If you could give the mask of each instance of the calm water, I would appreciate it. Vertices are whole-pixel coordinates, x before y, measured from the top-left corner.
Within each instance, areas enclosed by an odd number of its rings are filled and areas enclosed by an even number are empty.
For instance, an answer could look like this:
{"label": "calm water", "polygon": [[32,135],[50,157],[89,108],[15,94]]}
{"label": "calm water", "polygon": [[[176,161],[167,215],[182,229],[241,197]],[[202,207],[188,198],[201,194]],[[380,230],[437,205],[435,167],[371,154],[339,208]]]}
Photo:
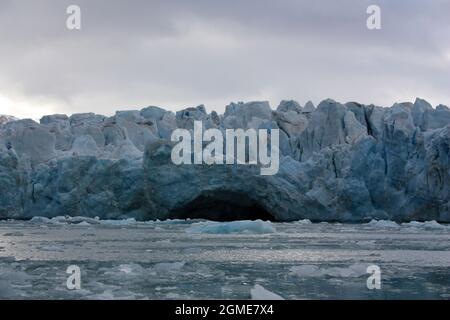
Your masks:
{"label": "calm water", "polygon": [[[250,231],[270,233],[250,233],[243,230],[230,234],[211,234],[198,232],[198,226],[209,225],[209,222],[183,221],[137,223],[132,221],[112,222],[97,222],[89,220],[80,224],[76,220],[38,221],[29,222],[0,221],[0,298],[83,299],[251,299],[250,290],[257,284],[286,299],[348,299],[352,298],[375,299],[450,299],[450,227],[433,223],[400,225],[384,222],[359,225],[297,222],[291,223],[273,223],[268,226],[275,232],[255,229]],[[367,278],[366,267],[375,264],[381,268],[381,290],[369,290],[366,285]],[[81,270],[81,290],[71,291],[66,286],[68,265],[78,265]]]}

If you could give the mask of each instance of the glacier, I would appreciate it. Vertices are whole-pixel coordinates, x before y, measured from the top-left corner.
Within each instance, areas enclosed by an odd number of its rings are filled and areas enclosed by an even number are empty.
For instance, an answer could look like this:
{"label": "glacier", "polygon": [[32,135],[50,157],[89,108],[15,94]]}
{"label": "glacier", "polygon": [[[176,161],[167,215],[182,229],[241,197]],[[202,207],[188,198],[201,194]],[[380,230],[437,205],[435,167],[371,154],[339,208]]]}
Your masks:
{"label": "glacier", "polygon": [[[397,103],[390,107],[360,104],[355,102],[343,103],[328,99],[315,106],[310,102],[303,106],[292,100],[282,101],[275,111],[266,101],[230,103],[222,116],[215,112],[208,113],[203,105],[174,112],[151,106],[141,110],[119,111],[109,117],[92,113],[44,116],[39,123],[30,119],[19,120],[5,117],[0,123],[0,219],[30,219],[39,215],[50,219],[60,216],[83,217],[106,220],[133,219],[137,221],[196,218],[224,221],[245,220],[297,221],[360,222],[391,220],[400,223],[423,221],[450,222],[450,109],[443,105],[434,107],[419,97],[414,103]],[[194,121],[202,121],[205,128],[230,129],[280,129],[280,167],[277,175],[260,177],[258,168],[253,166],[227,165],[202,166],[174,165],[170,158],[172,131],[177,128],[192,130]]]}

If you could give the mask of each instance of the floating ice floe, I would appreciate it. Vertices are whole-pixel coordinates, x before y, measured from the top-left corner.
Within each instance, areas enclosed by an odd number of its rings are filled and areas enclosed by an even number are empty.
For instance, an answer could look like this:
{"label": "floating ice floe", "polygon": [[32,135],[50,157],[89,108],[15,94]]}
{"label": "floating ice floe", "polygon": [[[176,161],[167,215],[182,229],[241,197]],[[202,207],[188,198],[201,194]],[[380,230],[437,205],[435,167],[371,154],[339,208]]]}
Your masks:
{"label": "floating ice floe", "polygon": [[221,222],[212,222],[212,221],[196,223],[186,230],[186,232],[191,233],[221,234],[240,233],[261,234],[270,233],[274,233],[275,229],[270,222],[259,220],[252,221],[248,220],[242,220],[244,221]]}
{"label": "floating ice floe", "polygon": [[[219,234],[236,233],[252,233],[256,234],[271,233],[275,232],[275,229],[271,223],[260,220],[250,221],[250,220],[227,222],[221,222],[207,221],[197,222],[200,220],[190,219],[182,219],[146,221],[138,221],[134,218],[118,220],[100,220],[98,217],[94,218],[78,216],[73,217],[67,216],[59,216],[51,218],[36,216],[29,220],[30,223],[45,225],[73,225],[82,226],[99,225],[122,226],[130,226],[139,224],[150,225],[154,225],[191,224],[191,227],[186,231],[192,233],[215,233]],[[399,224],[390,220],[374,220],[362,225],[375,228],[396,228],[405,227],[428,230],[450,230],[450,225],[446,224],[441,224],[433,220],[422,222],[415,221]],[[313,223],[308,219],[291,222],[297,225],[308,225]],[[329,223],[321,221],[320,225],[328,225]]]}
{"label": "floating ice floe", "polygon": [[86,221],[83,221],[79,223],[78,222],[77,226],[91,226],[91,224]]}
{"label": "floating ice floe", "polygon": [[312,224],[312,222],[308,219],[302,219],[304,220],[299,220],[294,222],[295,224],[306,225]]}
{"label": "floating ice floe", "polygon": [[100,268],[100,270],[104,275],[118,279],[129,279],[139,277],[146,275],[155,274],[148,269],[137,263],[132,262],[125,264],[121,264],[117,266],[110,267]]}
{"label": "floating ice floe", "polygon": [[374,219],[372,220],[365,225],[378,228],[396,228],[400,227],[400,225],[393,221],[387,220],[376,220]]}
{"label": "floating ice floe", "polygon": [[101,223],[99,219],[97,218],[93,218],[77,216],[76,217],[64,216],[60,216],[54,217],[50,219],[50,218],[39,216],[37,216],[32,218],[29,222],[31,223],[40,224],[53,224],[57,225],[66,224],[71,224],[83,226],[99,224]]}
{"label": "floating ice floe", "polygon": [[359,264],[354,264],[347,267],[320,267],[313,265],[308,265],[294,266],[290,268],[290,273],[300,277],[320,277],[327,276],[331,277],[348,278],[356,278],[365,275],[367,272],[367,268],[369,264]]}
{"label": "floating ice floe", "polygon": [[435,220],[422,222],[415,221],[399,224],[393,221],[387,220],[371,220],[370,222],[365,225],[378,228],[395,228],[404,227],[424,229],[433,230],[443,230],[450,229],[448,225],[438,223]]}
{"label": "floating ice floe", "polygon": [[450,228],[448,225],[440,224],[437,222],[433,220],[431,221],[427,221],[423,222],[413,221],[407,223],[403,223],[402,226],[417,228],[424,229],[436,230],[437,229],[441,230],[450,229]]}
{"label": "floating ice floe", "polygon": [[254,284],[256,285],[250,290],[251,298],[253,300],[285,300],[284,298],[279,295],[268,290],[262,286],[258,284]]}
{"label": "floating ice floe", "polygon": [[100,223],[104,225],[121,226],[125,226],[134,225],[138,223],[135,218],[127,218],[129,219],[115,220],[100,220]]}
{"label": "floating ice floe", "polygon": [[103,293],[97,294],[92,295],[88,297],[89,299],[94,300],[113,300],[116,298],[112,290],[105,290]]}
{"label": "floating ice floe", "polygon": [[29,220],[30,223],[41,224],[53,224],[57,225],[66,224],[71,224],[83,226],[102,224],[100,225],[126,226],[140,224],[189,224],[196,220],[186,219],[171,219],[162,221],[160,220],[142,221],[138,221],[134,218],[112,220],[106,219],[101,221],[98,217],[94,218],[78,216],[73,217],[69,216],[59,216],[51,218],[44,217],[40,216],[36,216]]}

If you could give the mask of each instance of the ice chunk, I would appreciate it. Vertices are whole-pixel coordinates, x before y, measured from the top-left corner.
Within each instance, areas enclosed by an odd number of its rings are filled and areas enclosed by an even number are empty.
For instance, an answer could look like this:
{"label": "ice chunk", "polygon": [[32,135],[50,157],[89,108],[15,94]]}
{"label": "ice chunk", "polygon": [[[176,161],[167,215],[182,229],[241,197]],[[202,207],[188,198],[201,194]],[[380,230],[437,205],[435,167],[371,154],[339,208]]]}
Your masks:
{"label": "ice chunk", "polygon": [[83,221],[79,223],[78,222],[77,226],[91,226],[91,224],[86,221]]}
{"label": "ice chunk", "polygon": [[68,219],[67,218],[67,223],[81,225],[86,225],[86,223],[90,225],[99,224],[101,224],[100,223],[99,219],[86,217],[76,216],[78,217],[72,217]]}
{"label": "ice chunk", "polygon": [[365,225],[378,228],[398,228],[399,226],[396,222],[388,220],[374,220],[374,219]]}
{"label": "ice chunk", "polygon": [[42,224],[53,224],[57,225],[66,224],[74,224],[82,226],[97,224],[101,223],[98,219],[94,218],[84,217],[78,216],[74,217],[66,216],[60,216],[54,217],[50,219],[45,217],[38,216],[34,217],[30,220],[31,223]]}
{"label": "ice chunk", "polygon": [[135,263],[131,263],[129,264],[123,264],[119,265],[119,271],[127,275],[140,275],[144,273],[145,271],[145,269],[140,265]]}
{"label": "ice chunk", "polygon": [[92,295],[88,297],[89,299],[96,300],[111,300],[115,299],[115,297],[112,290],[105,290],[103,293]]}
{"label": "ice chunk", "polygon": [[121,226],[135,225],[138,222],[133,218],[124,219],[120,220],[100,220],[98,217],[94,218],[77,216],[73,217],[67,216],[60,216],[54,217],[50,219],[45,217],[37,216],[30,220],[31,223],[42,224],[53,224],[57,225],[68,224],[75,224],[81,226],[94,225],[101,224],[106,225]]}
{"label": "ice chunk", "polygon": [[444,230],[449,228],[448,226],[441,224],[433,220],[431,221],[427,221],[423,222],[413,221],[407,223],[403,223],[402,226],[425,229],[434,230]]}
{"label": "ice chunk", "polygon": [[321,277],[326,276],[330,277],[347,278],[356,278],[366,274],[367,266],[369,265],[357,263],[359,264],[354,264],[347,267],[324,267],[320,268],[314,265],[310,265],[294,266],[290,268],[290,272],[295,275],[301,277]]}
{"label": "ice chunk", "polygon": [[223,234],[238,233],[250,233],[255,234],[274,233],[275,229],[270,222],[266,222],[261,220],[249,221],[251,220],[242,220],[244,221],[221,222],[214,222],[210,221],[206,222],[196,223],[186,230],[186,232],[191,233]]}
{"label": "ice chunk", "polygon": [[46,224],[50,223],[50,219],[45,217],[40,216],[37,216],[33,217],[30,221],[30,223],[42,224]]}
{"label": "ice chunk", "polygon": [[279,295],[268,290],[262,286],[258,284],[254,284],[256,285],[250,290],[251,298],[253,300],[285,300],[284,298]]}
{"label": "ice chunk", "polygon": [[294,222],[294,223],[304,225],[308,225],[313,223],[308,219],[302,219],[304,220],[299,220]]}
{"label": "ice chunk", "polygon": [[322,271],[317,266],[311,265],[302,265],[300,266],[294,266],[290,268],[290,272],[300,277],[311,277],[320,276],[322,275]]}
{"label": "ice chunk", "polygon": [[136,218],[127,218],[129,219],[117,220],[100,220],[100,223],[105,225],[122,226],[127,226],[136,224],[138,222],[134,219]]}

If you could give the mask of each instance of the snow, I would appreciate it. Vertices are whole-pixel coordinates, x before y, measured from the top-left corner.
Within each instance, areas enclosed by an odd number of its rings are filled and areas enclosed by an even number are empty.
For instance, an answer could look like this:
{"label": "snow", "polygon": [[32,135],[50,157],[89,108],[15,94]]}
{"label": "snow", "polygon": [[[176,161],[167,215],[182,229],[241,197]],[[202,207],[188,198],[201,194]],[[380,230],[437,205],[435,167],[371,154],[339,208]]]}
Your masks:
{"label": "snow", "polygon": [[256,285],[250,290],[251,298],[253,300],[285,300],[284,298],[279,295],[268,290],[262,286],[258,284],[254,284]]}
{"label": "snow", "polygon": [[221,222],[210,222],[212,221],[196,223],[186,230],[186,232],[191,233],[221,234],[242,233],[258,234],[273,233],[275,232],[275,229],[270,222],[259,220],[252,221],[248,220],[241,220],[243,221]]}
{"label": "snow", "polygon": [[90,299],[97,300],[113,300],[115,297],[112,291],[113,290],[105,290],[104,292],[99,294],[93,295],[90,296]]}
{"label": "snow", "polygon": [[322,273],[318,267],[314,265],[304,265],[300,266],[295,266],[290,268],[290,272],[295,275],[301,277],[311,277],[320,276],[323,274]]}
{"label": "snow", "polygon": [[[248,220],[228,222],[203,221],[188,219],[182,219],[146,221],[137,221],[133,218],[118,220],[100,220],[99,218],[61,216],[50,218],[39,216],[34,216],[29,222],[31,223],[45,225],[57,225],[72,224],[80,226],[88,226],[92,225],[127,226],[139,224],[144,225],[182,225],[184,224],[191,225],[186,232],[195,233],[216,233],[220,234],[235,233],[250,233],[259,234],[276,232],[272,223],[260,220],[252,221]],[[450,225],[446,224],[441,224],[433,220],[423,222],[413,221],[399,224],[393,221],[387,220],[376,220],[374,219],[369,222],[361,225],[367,227],[383,229],[402,228],[410,228],[426,230],[446,230],[450,229]],[[311,220],[305,219],[286,224],[289,225],[312,225]],[[328,222],[322,222],[318,225],[330,225]],[[336,223],[331,225],[337,226],[340,225]]]}
{"label": "snow", "polygon": [[162,221],[160,220],[138,221],[134,218],[121,219],[117,220],[108,220],[110,219],[100,220],[98,217],[94,218],[77,216],[73,217],[67,216],[59,216],[51,218],[40,216],[36,216],[29,220],[29,222],[37,224],[52,224],[56,225],[67,224],[74,224],[82,226],[95,225],[100,224],[104,225],[117,226],[126,226],[138,224],[161,224],[165,225],[178,224],[190,224],[194,221],[190,219],[170,219]]}
{"label": "snow", "polygon": [[144,273],[145,271],[145,269],[140,265],[135,263],[131,263],[129,264],[123,264],[119,265],[119,271],[127,275],[140,275]]}
{"label": "snow", "polygon": [[441,230],[450,229],[450,226],[441,224],[433,220],[431,221],[427,221],[423,222],[413,221],[407,223],[403,223],[402,226],[416,228],[423,229],[428,230],[426,229],[433,230]]}
{"label": "snow", "polygon": [[50,219],[45,217],[40,216],[36,216],[29,220],[30,223],[42,224],[46,224],[50,223]]}

